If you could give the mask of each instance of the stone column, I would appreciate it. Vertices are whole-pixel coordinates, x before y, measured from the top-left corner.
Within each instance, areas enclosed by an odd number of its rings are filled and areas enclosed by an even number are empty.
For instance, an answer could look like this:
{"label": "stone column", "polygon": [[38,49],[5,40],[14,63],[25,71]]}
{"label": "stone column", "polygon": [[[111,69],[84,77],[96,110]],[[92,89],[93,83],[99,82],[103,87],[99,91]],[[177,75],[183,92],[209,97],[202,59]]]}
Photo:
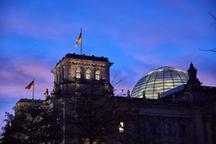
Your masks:
{"label": "stone column", "polygon": [[212,135],[213,137],[212,132],[212,116],[210,115],[209,114],[206,118],[206,134],[208,142],[208,144],[213,144],[213,142]]}
{"label": "stone column", "polygon": [[206,144],[205,131],[204,123],[203,119],[203,115],[202,114],[199,110],[200,109],[196,109],[194,112],[193,119],[195,128],[194,132],[195,134],[195,138],[194,142],[196,142],[196,144]]}

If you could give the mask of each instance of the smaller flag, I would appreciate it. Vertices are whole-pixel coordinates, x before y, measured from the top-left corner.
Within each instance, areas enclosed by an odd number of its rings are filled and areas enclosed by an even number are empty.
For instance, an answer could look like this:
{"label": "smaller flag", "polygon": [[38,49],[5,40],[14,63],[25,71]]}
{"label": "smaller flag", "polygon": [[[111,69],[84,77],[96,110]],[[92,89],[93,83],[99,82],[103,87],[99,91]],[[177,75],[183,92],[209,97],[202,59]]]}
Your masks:
{"label": "smaller flag", "polygon": [[26,86],[25,89],[32,89],[34,86],[34,80]]}
{"label": "smaller flag", "polygon": [[82,31],[81,31],[77,40],[75,44],[75,47],[77,47],[79,43],[80,44],[82,41]]}

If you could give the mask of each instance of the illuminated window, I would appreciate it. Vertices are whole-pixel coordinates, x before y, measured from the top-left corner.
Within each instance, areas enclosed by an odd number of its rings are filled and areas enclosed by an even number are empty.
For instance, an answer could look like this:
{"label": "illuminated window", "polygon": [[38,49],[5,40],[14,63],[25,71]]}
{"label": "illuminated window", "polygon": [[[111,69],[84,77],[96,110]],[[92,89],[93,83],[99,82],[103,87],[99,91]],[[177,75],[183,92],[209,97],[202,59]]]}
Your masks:
{"label": "illuminated window", "polygon": [[80,79],[81,77],[81,69],[79,68],[77,69],[76,70],[76,78]]}
{"label": "illuminated window", "polygon": [[98,69],[95,73],[95,78],[96,80],[100,80],[101,76],[101,74],[99,70]]}
{"label": "illuminated window", "polygon": [[87,79],[90,79],[91,77],[90,73],[91,75],[91,70],[89,69],[87,69],[85,75],[86,80]]}
{"label": "illuminated window", "polygon": [[120,122],[118,128],[119,132],[122,133],[124,132],[125,128],[124,126],[124,122]]}
{"label": "illuminated window", "polygon": [[[90,139],[88,138],[82,138],[83,144],[90,144]],[[92,144],[98,144],[97,140],[98,142],[97,138],[96,140],[94,140]]]}

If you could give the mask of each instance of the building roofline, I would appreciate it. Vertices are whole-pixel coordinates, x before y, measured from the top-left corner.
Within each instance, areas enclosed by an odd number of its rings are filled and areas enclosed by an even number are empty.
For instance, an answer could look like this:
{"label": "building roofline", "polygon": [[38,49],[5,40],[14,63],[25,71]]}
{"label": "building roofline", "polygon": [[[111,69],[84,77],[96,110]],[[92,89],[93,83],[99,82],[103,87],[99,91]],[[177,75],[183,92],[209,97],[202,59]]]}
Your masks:
{"label": "building roofline", "polygon": [[56,65],[56,66],[60,63],[66,58],[72,58],[77,59],[90,60],[104,62],[109,63],[111,65],[114,63],[110,62],[109,62],[108,58],[104,57],[103,56],[99,57],[93,55],[91,56],[83,54],[81,55],[73,53],[69,53],[65,55]]}
{"label": "building roofline", "polygon": [[31,99],[24,98],[20,99],[17,103],[22,102],[35,102],[33,103],[37,102],[35,103],[41,103],[45,100],[37,99]]}
{"label": "building roofline", "polygon": [[109,62],[108,58],[101,56],[103,57],[99,57],[92,55],[93,56],[85,55],[86,54],[81,55],[73,53],[74,54],[69,53],[65,55],[65,58],[75,58],[80,59],[93,60],[98,61]]}

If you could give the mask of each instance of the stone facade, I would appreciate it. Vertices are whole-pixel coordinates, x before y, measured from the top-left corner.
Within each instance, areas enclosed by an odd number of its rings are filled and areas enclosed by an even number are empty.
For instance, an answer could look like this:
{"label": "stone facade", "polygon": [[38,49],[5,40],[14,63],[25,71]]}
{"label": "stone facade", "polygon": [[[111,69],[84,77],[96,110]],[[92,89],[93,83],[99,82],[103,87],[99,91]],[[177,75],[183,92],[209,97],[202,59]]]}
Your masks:
{"label": "stone facade", "polygon": [[[184,144],[195,143],[204,144],[208,143],[211,144],[215,143],[214,136],[215,127],[213,123],[215,121],[214,116],[216,111],[215,110],[216,105],[215,104],[199,106],[188,103],[168,102],[160,100],[161,101],[151,100],[144,100],[132,98],[130,99],[118,98],[121,104],[125,104],[125,107],[131,107],[133,110],[133,118],[136,117],[135,119],[131,120],[131,116],[124,119],[125,125],[127,130],[127,125],[130,125],[129,131],[133,131],[134,135],[131,137],[137,137],[135,142],[132,141],[131,143],[148,143],[153,144],[157,143],[168,144],[166,143],[175,144]],[[127,133],[126,136],[122,139],[126,139]]]}
{"label": "stone facade", "polygon": [[[122,144],[140,144],[144,143],[151,144],[188,144],[192,143],[201,144],[212,144],[216,143],[215,135],[216,131],[216,88],[214,87],[201,86],[201,84],[196,77],[196,69],[192,65],[189,71],[189,75],[192,79],[189,78],[189,83],[183,86],[183,88],[174,90],[164,94],[163,98],[158,99],[131,98],[129,94],[128,97],[123,97],[113,96],[113,88],[109,81],[110,73],[109,69],[112,64],[107,58],[72,54],[67,54],[56,66],[52,71],[54,75],[54,88],[50,96],[44,101],[50,101],[58,111],[59,114],[62,118],[62,127],[63,137],[61,141],[62,144],[68,144],[89,143],[89,138],[80,134],[82,131],[78,125],[81,120],[78,110],[84,108],[83,102],[92,100],[90,96],[98,95],[109,98],[107,102],[96,100],[93,104],[100,103],[102,104],[101,109],[107,112],[109,106],[113,107],[112,112],[114,116],[115,108],[120,112],[110,126],[111,132],[107,136],[103,137],[103,142],[99,141],[100,137],[96,138],[93,143]],[[15,109],[16,113],[27,105],[32,105],[34,101],[25,101],[24,104],[22,100],[16,104]],[[117,103],[118,107],[115,107],[112,103]],[[39,101],[35,106],[39,103],[43,104]],[[98,113],[99,108],[97,108]]]}
{"label": "stone facade", "polygon": [[101,57],[88,56],[71,54],[67,54],[56,66],[52,71],[54,75],[54,84],[55,84],[54,88],[53,95],[57,95],[61,94],[65,96],[67,95],[69,96],[74,95],[74,92],[79,89],[81,90],[85,89],[85,90],[89,89],[89,85],[91,87],[93,82],[95,84],[93,85],[98,85],[97,88],[101,90],[105,87],[110,90],[112,91],[112,87],[109,82],[110,77],[109,73],[110,75],[109,68],[113,64],[109,62],[107,58]]}

